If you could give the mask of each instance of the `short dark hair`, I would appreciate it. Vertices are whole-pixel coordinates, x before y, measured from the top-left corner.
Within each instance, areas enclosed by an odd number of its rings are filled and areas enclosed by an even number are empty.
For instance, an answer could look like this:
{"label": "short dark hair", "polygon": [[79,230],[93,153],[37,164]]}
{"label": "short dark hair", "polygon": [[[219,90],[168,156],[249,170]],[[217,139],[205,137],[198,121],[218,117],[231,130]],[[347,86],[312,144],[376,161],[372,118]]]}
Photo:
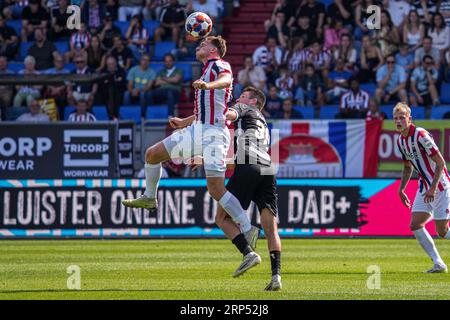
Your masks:
{"label": "short dark hair", "polygon": [[256,105],[260,111],[261,110],[264,108],[266,102],[266,98],[264,93],[260,90],[250,86],[248,86],[242,91],[245,92],[249,92],[250,96],[251,99],[257,98],[257,101]]}
{"label": "short dark hair", "polygon": [[225,56],[227,50],[226,41],[225,39],[220,36],[208,36],[205,40],[210,42],[212,45],[218,49],[219,56],[222,58]]}
{"label": "short dark hair", "polygon": [[170,53],[166,53],[164,56],[164,61],[166,57],[171,57],[173,61],[174,60],[175,61],[176,60],[174,55]]}
{"label": "short dark hair", "polygon": [[426,56],[425,54],[422,60],[424,63],[425,61],[425,60],[429,59],[434,61],[433,57],[432,56],[427,54]]}

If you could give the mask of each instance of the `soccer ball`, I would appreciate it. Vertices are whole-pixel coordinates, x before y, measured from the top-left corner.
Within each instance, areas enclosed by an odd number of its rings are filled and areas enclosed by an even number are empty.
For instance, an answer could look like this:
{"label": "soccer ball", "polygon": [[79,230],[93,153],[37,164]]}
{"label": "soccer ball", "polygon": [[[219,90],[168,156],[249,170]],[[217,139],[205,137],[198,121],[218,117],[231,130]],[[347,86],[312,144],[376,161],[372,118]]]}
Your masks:
{"label": "soccer ball", "polygon": [[212,30],[212,21],[210,17],[206,14],[202,12],[194,12],[186,19],[185,26],[186,31],[194,38],[202,38],[207,36]]}

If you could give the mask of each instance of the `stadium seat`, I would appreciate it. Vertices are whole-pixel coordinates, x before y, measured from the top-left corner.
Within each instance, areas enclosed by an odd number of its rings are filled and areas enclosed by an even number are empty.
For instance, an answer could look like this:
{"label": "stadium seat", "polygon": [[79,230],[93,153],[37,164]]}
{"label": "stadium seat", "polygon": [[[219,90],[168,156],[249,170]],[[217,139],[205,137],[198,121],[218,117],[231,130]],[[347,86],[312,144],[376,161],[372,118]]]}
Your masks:
{"label": "stadium seat", "polygon": [[6,25],[7,25],[11,27],[16,31],[17,35],[19,38],[20,40],[22,24],[22,20],[7,20]]}
{"label": "stadium seat", "polygon": [[370,83],[360,84],[360,88],[368,93],[370,97],[374,97],[375,96],[375,92],[377,87],[376,84],[372,83]]}
{"label": "stadium seat", "polygon": [[71,71],[75,70],[76,67],[74,63],[66,63],[64,66],[67,70]]}
{"label": "stadium seat", "polygon": [[121,31],[122,36],[125,37],[125,36],[130,24],[130,21],[114,21],[114,25],[118,27]]}
{"label": "stadium seat", "polygon": [[163,59],[165,54],[170,53],[174,48],[175,50],[176,46],[175,42],[169,41],[163,41],[159,42],[155,42],[154,50],[153,55],[153,60],[160,61],[164,60]]}
{"label": "stadium seat", "polygon": [[314,107],[312,106],[294,106],[293,109],[303,115],[304,119],[314,119]]}
{"label": "stadium seat", "polygon": [[443,104],[450,104],[450,83],[443,83],[441,87],[441,89],[440,102]]}
{"label": "stadium seat", "polygon": [[[423,106],[416,106],[411,108],[411,114],[413,119],[422,120],[423,120],[426,118],[425,107]],[[391,112],[392,114],[392,109]]]}
{"label": "stadium seat", "polygon": [[168,106],[166,105],[150,105],[152,106],[148,106],[146,110],[146,119],[167,119],[169,115],[168,108]]}
{"label": "stadium seat", "polygon": [[25,68],[24,63],[20,62],[10,62],[8,63],[8,67],[7,69],[15,73],[18,73],[18,71],[23,70]]}
{"label": "stadium seat", "polygon": [[143,23],[144,27],[148,30],[150,39],[152,39],[154,38],[155,30],[160,26],[160,22],[158,21],[148,20],[144,20]]}
{"label": "stadium seat", "polygon": [[440,106],[434,106],[431,111],[430,118],[432,120],[438,120],[443,119],[443,117],[446,113],[450,112],[450,105],[442,105]]}
{"label": "stadium seat", "polygon": [[67,121],[69,117],[70,114],[75,111],[75,107],[73,106],[66,106],[64,109],[64,121]]}
{"label": "stadium seat", "polygon": [[57,50],[60,54],[64,54],[69,51],[69,43],[66,41],[56,41],[58,42],[54,42],[54,44]]}
{"label": "stadium seat", "polygon": [[320,108],[320,119],[335,119],[336,115],[339,114],[340,111],[340,107],[337,105],[325,105]]}
{"label": "stadium seat", "polygon": [[379,111],[382,112],[384,112],[386,115],[386,119],[392,120],[393,117],[392,112],[394,105],[382,105],[379,107]]}
{"label": "stadium seat", "polygon": [[28,53],[28,49],[32,46],[33,42],[22,42],[20,45],[19,56],[20,60],[24,60]]}
{"label": "stadium seat", "polygon": [[138,105],[124,105],[120,107],[119,113],[120,119],[125,120],[133,120],[135,123],[140,124],[141,122],[141,107]]}
{"label": "stadium seat", "polygon": [[28,107],[11,107],[5,109],[5,117],[6,121],[14,121],[21,115],[30,111]]}
{"label": "stadium seat", "polygon": [[97,120],[102,121],[108,121],[109,119],[109,117],[107,109],[105,105],[96,105],[92,107],[92,112],[95,116]]}

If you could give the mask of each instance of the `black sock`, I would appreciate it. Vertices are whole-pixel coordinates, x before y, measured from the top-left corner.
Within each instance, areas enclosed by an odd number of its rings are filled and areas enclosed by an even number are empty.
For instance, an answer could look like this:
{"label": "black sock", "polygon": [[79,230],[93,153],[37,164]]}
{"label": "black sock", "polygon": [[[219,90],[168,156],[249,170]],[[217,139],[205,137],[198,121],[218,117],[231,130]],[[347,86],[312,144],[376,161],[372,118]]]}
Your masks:
{"label": "black sock", "polygon": [[276,275],[280,275],[281,263],[281,252],[279,251],[270,251],[271,268],[272,272],[272,276]]}
{"label": "black sock", "polygon": [[244,256],[253,251],[249,245],[245,237],[241,232],[240,234],[233,239],[232,242]]}

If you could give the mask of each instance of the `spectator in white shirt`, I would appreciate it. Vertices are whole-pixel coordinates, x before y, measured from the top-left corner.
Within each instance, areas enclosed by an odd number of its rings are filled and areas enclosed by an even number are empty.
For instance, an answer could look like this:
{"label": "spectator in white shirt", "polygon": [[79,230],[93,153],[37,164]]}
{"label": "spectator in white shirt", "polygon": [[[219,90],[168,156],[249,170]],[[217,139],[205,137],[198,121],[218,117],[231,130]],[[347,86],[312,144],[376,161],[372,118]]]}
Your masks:
{"label": "spectator in white shirt", "polygon": [[245,56],[244,61],[244,69],[240,70],[238,74],[238,82],[234,89],[234,96],[239,97],[243,89],[248,86],[252,86],[260,90],[265,90],[266,82],[267,78],[263,68],[259,66],[254,66],[251,56]]}
{"label": "spectator in white shirt", "polygon": [[429,30],[428,35],[432,38],[433,42],[433,47],[439,50],[442,56],[445,51],[450,45],[450,28],[446,24],[442,14],[438,13],[433,15],[431,27]]}
{"label": "spectator in white shirt", "polygon": [[97,120],[95,116],[91,113],[88,110],[89,105],[87,101],[88,100],[81,99],[77,101],[77,102],[75,111],[69,115],[68,121],[71,122],[96,122]]}
{"label": "spectator in white shirt", "polygon": [[30,112],[28,113],[22,114],[22,115],[18,117],[16,121],[21,122],[50,122],[50,119],[47,114],[41,113],[41,107],[37,100],[32,100],[29,106],[29,108]]}
{"label": "spectator in white shirt", "polygon": [[281,65],[283,57],[283,51],[277,44],[277,40],[272,37],[268,37],[265,44],[259,47],[254,51],[253,56],[253,65],[262,67],[265,70],[269,83],[274,83],[276,75],[275,74],[275,70]]}
{"label": "spectator in white shirt", "polygon": [[[28,105],[30,105],[32,100],[37,99],[41,97],[41,92],[42,86],[36,85],[17,85],[16,88],[17,92],[14,98],[13,105],[16,107],[21,107],[24,101]],[[32,56],[27,56],[24,61],[25,69],[19,71],[19,74],[24,75],[35,75],[40,73],[35,69],[36,63],[36,59]]]}

